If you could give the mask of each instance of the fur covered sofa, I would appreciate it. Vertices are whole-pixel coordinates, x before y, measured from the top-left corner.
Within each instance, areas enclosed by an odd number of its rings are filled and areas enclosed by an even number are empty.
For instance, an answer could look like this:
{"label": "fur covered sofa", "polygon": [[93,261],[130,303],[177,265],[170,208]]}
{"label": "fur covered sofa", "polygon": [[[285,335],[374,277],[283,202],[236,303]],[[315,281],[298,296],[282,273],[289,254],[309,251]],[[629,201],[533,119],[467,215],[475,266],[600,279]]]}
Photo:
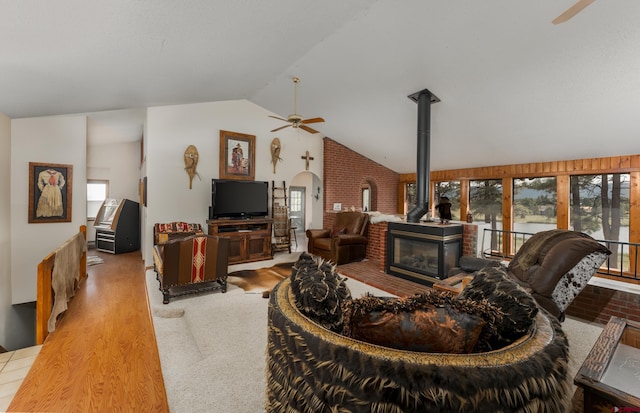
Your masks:
{"label": "fur covered sofa", "polygon": [[280,282],[270,296],[268,315],[267,376],[267,412],[502,412],[563,412],[570,401],[568,369],[568,343],[557,319],[538,307],[532,297],[508,277],[504,267],[487,268],[465,287],[483,298],[474,300],[435,292],[410,298],[352,297],[342,278],[335,271],[335,267],[320,258],[303,253],[293,268],[291,276]]}

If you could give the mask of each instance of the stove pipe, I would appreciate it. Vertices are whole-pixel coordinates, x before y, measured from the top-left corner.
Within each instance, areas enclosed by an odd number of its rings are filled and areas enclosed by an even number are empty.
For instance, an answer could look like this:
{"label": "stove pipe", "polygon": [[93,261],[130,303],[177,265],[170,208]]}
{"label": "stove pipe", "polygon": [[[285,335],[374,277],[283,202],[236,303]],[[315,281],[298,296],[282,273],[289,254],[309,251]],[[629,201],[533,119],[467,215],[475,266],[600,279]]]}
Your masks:
{"label": "stove pipe", "polygon": [[429,167],[430,154],[430,105],[441,100],[431,93],[427,88],[408,96],[409,98],[418,104],[417,148],[416,192],[417,197],[416,204],[407,214],[407,222],[412,223],[417,223],[424,214],[428,212],[429,208],[430,166]]}

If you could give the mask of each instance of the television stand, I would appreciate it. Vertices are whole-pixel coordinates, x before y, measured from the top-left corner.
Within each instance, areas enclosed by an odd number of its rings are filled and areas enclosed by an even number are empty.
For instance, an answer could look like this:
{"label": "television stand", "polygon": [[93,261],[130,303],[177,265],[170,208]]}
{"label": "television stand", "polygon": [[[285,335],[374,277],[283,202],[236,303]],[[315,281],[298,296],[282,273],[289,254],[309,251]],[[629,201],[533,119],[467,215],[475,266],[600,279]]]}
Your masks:
{"label": "television stand", "polygon": [[225,237],[230,239],[229,254],[229,264],[235,264],[272,259],[273,257],[271,246],[272,226],[273,220],[270,218],[254,218],[252,219],[216,219],[207,221],[209,235]]}

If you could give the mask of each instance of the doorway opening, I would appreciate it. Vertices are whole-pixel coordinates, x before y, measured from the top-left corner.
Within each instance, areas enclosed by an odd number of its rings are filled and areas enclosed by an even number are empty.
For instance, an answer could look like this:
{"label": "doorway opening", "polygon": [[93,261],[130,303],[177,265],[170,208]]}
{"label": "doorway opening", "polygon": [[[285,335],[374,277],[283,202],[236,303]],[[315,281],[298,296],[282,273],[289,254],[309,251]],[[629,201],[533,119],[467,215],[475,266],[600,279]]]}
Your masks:
{"label": "doorway opening", "polygon": [[306,219],[305,221],[306,207],[305,199],[306,193],[306,188],[299,186],[290,186],[290,214],[292,233],[291,235],[293,244],[292,251],[294,246],[296,251],[298,251],[300,247],[304,242],[305,238],[305,229]]}

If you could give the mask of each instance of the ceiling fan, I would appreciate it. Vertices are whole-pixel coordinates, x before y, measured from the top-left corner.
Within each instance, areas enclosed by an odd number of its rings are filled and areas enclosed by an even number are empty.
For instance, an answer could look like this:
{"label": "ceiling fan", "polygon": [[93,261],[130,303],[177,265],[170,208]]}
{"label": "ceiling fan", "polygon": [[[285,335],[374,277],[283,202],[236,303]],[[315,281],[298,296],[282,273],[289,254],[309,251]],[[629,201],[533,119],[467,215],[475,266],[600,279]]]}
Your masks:
{"label": "ceiling fan", "polygon": [[289,124],[272,130],[271,132],[275,132],[288,127],[299,128],[313,134],[318,133],[318,131],[306,126],[307,124],[324,122],[323,118],[319,117],[308,119],[304,119],[301,115],[297,114],[297,86],[300,81],[299,77],[293,77],[292,79],[294,83],[294,110],[293,114],[289,115],[287,119],[282,118],[275,116],[268,116],[270,117],[287,122],[289,122]]}
{"label": "ceiling fan", "polygon": [[596,0],[578,0],[577,2],[564,12],[557,17],[552,21],[553,24],[557,24],[565,22],[573,17]]}

